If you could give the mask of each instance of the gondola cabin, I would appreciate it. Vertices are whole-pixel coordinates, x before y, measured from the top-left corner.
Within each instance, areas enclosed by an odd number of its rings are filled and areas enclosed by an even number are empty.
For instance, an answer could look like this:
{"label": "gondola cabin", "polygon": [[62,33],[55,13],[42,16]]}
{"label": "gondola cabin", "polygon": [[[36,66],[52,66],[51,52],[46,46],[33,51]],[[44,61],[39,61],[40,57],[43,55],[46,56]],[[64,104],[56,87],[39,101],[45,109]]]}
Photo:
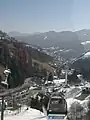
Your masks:
{"label": "gondola cabin", "polygon": [[53,97],[51,97],[48,104],[47,111],[47,116],[48,120],[64,120],[67,114],[67,104],[66,100],[62,97],[57,96],[59,97],[55,96]]}

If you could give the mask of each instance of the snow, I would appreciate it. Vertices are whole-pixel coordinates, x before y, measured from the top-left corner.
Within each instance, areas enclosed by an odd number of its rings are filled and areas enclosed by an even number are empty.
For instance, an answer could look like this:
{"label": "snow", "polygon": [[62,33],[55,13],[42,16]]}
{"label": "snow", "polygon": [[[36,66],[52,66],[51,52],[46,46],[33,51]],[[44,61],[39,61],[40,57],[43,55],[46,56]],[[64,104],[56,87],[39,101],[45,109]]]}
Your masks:
{"label": "snow", "polygon": [[7,81],[1,81],[1,83],[8,86],[8,85]]}
{"label": "snow", "polygon": [[44,39],[45,40],[49,37],[45,36]]}
{"label": "snow", "polygon": [[85,85],[85,87],[89,87],[90,89],[90,83],[87,82]]}
{"label": "snow", "polygon": [[61,73],[64,74],[67,72],[65,70],[61,70]]}
{"label": "snow", "polygon": [[60,49],[59,51],[62,52],[64,50]]}
{"label": "snow", "polygon": [[[41,120],[46,120],[45,116],[44,116],[44,114],[37,110],[34,109],[28,108],[28,110],[27,110],[27,107],[24,106],[22,109],[20,113],[13,113],[12,111],[11,113],[5,114],[5,120],[20,120],[21,119],[21,120],[35,120],[36,119],[36,120],[40,120],[41,119]],[[10,111],[9,112],[10,112]]]}
{"label": "snow", "polygon": [[80,96],[81,96],[82,93],[80,92],[77,96],[76,94],[76,98]]}
{"label": "snow", "polygon": [[68,49],[63,52],[68,52],[72,51],[72,49]]}
{"label": "snow", "polygon": [[45,85],[48,84],[53,84],[53,82],[51,81],[47,81],[46,80]]}
{"label": "snow", "polygon": [[30,45],[26,45],[26,47],[32,47]]}
{"label": "snow", "polygon": [[82,89],[81,87],[77,87],[73,86],[69,88],[66,88],[66,92],[65,96],[68,100],[68,98],[73,98],[73,99],[78,95],[81,93]]}
{"label": "snow", "polygon": [[80,78],[83,76],[80,74],[78,74],[77,77]]}
{"label": "snow", "polygon": [[10,69],[6,70],[4,70],[4,73],[7,74],[7,73],[11,73]]}
{"label": "snow", "polygon": [[[5,119],[3,120],[20,120],[18,119],[25,120],[47,120],[46,115],[45,113],[45,115],[39,111],[34,109],[32,109],[29,107],[27,111],[27,106],[23,106],[21,109],[21,111],[17,111],[19,110],[12,112],[8,110],[7,109],[4,113]],[[69,88],[66,88],[66,95],[67,93],[69,97],[67,99],[66,97],[68,111],[70,111],[70,109],[71,105],[75,103],[75,104],[80,103],[81,106],[83,106],[84,110],[83,112],[86,113],[84,112],[88,112],[88,105],[87,105],[90,98],[90,96],[88,96],[85,100],[81,101],[74,98],[74,96],[82,94],[81,93],[80,88],[78,88],[74,86],[73,86]],[[71,93],[75,92],[74,93],[74,94]]]}
{"label": "snow", "polygon": [[54,79],[53,81],[57,86],[57,84],[61,84],[65,82],[65,79]]}
{"label": "snow", "polygon": [[33,90],[37,88],[38,87],[34,87],[32,85],[29,89],[29,90]]}
{"label": "snow", "polygon": [[[54,79],[57,79],[59,77],[55,76],[54,75]],[[56,64],[55,63],[55,65],[56,65]]]}
{"label": "snow", "polygon": [[75,101],[80,101],[73,98],[69,98],[65,100],[67,101],[67,106],[68,110],[69,110],[71,106]]}
{"label": "snow", "polygon": [[86,42],[81,42],[82,45],[85,45],[90,43],[90,41],[84,41]]}
{"label": "snow", "polygon": [[[67,103],[67,107],[69,112],[71,105],[75,104],[76,105],[78,103],[80,103],[81,107],[82,105],[84,109],[83,111],[84,115],[87,111],[88,113],[88,103],[90,99],[90,96],[87,97],[83,100],[82,101],[77,99],[76,97],[81,96],[82,90],[82,86],[76,86],[78,87],[72,86],[69,87],[71,88],[57,87],[57,85],[63,84],[61,85],[63,86],[64,84],[63,83],[65,82],[65,79],[59,79],[55,76],[54,75],[55,80],[54,78],[54,82],[56,85],[56,87],[61,89],[58,90],[59,93],[62,89],[62,91],[64,90],[66,91],[65,96]],[[19,110],[13,111],[7,110],[6,109],[4,113],[5,119],[3,120],[20,120],[18,119],[25,120],[47,120],[46,116],[46,112],[45,114],[42,113],[38,110],[32,109],[29,107],[27,111],[27,106],[22,106],[21,111]],[[90,83],[89,84],[88,82],[84,85],[90,87]],[[37,87],[31,87],[28,89],[32,90],[36,88]],[[50,89],[48,90],[52,90],[52,86],[48,88]],[[80,73],[78,76],[79,77],[81,77]],[[48,81],[48,83],[51,83],[51,81]]]}
{"label": "snow", "polygon": [[83,56],[86,58],[90,56],[90,52],[88,52]]}

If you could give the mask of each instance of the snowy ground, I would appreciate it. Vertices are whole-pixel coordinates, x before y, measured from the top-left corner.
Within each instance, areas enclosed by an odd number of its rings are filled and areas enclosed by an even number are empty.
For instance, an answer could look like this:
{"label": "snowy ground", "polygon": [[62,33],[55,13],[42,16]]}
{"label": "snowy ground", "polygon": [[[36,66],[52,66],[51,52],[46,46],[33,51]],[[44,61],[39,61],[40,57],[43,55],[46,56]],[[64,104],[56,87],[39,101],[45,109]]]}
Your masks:
{"label": "snowy ground", "polygon": [[64,83],[65,81],[65,79],[57,79],[53,80],[54,84],[56,84],[56,86],[60,86],[59,85]]}
{"label": "snowy ground", "polygon": [[4,120],[36,120],[34,119],[39,120],[41,119],[42,120],[46,120],[45,116],[44,115],[44,114],[39,111],[34,109],[28,108],[28,109],[27,111],[27,107],[22,107],[22,109],[20,113],[19,114],[17,110],[16,112],[14,111],[15,112],[6,111],[4,116],[5,116]]}
{"label": "snowy ground", "polygon": [[[28,108],[28,109],[27,111],[27,107],[23,106],[25,107],[22,107],[21,112],[18,113],[18,111],[14,111],[14,112],[7,111],[3,114],[6,114],[3,116],[5,116],[4,120],[21,120],[19,119],[24,120],[47,120],[47,119],[44,114],[39,111],[34,109]],[[70,111],[70,109],[71,105],[75,103],[76,102],[77,104],[77,102],[81,104],[82,107],[83,105],[84,109],[85,107],[84,112],[87,112],[88,111],[87,104],[87,100],[82,101],[71,98],[69,98],[67,99],[68,111]]]}
{"label": "snowy ground", "polygon": [[[7,110],[4,112],[4,116],[5,116],[4,120],[21,120],[19,119],[24,120],[47,120],[46,116],[42,113],[39,111],[34,109],[28,108],[28,111],[27,108],[28,107],[24,106],[21,108],[21,112],[20,110],[17,110],[13,112]],[[57,92],[60,92],[62,90],[66,90],[65,96],[66,98],[68,110],[69,112],[70,110],[71,105],[75,104],[73,103],[77,104],[77,102],[81,104],[80,105],[84,108],[83,113],[86,113],[88,111],[87,104],[90,99],[90,96],[86,98],[86,99],[82,101],[75,99],[76,95],[77,97],[83,94],[81,94],[82,88],[81,86],[77,87],[73,86],[69,88],[63,88]],[[62,81],[55,81],[57,80],[53,81],[57,84],[55,85],[60,84],[63,82],[64,82],[64,80]],[[86,86],[90,87],[90,84],[88,83],[87,82]]]}

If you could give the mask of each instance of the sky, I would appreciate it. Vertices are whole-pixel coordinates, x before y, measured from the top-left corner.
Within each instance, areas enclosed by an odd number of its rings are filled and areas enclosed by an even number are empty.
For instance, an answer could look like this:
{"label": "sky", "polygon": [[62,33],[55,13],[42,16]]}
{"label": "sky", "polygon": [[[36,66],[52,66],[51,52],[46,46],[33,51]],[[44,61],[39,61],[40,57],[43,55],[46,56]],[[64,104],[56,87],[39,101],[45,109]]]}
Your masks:
{"label": "sky", "polygon": [[0,30],[2,30],[6,32],[14,31],[18,31],[24,33],[33,33],[38,32],[55,31],[61,31],[66,30],[64,31],[70,30],[75,31],[73,30],[85,29],[89,29],[90,27],[90,0],[0,0]]}

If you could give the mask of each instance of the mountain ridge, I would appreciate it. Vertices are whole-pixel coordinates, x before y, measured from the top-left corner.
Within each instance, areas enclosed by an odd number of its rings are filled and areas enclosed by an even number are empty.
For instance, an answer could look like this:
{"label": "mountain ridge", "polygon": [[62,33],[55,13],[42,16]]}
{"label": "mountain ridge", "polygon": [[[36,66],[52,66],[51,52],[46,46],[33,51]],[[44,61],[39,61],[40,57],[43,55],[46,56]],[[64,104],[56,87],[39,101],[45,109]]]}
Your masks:
{"label": "mountain ridge", "polygon": [[[26,42],[30,44],[40,46],[42,48],[46,48],[54,46],[55,47],[57,46],[61,49],[65,49],[63,48],[67,49],[65,50],[72,49],[73,53],[72,51],[72,56],[74,55],[74,57],[77,57],[84,52],[84,45],[81,44],[82,39],[81,41],[80,38],[78,35],[79,33],[71,31],[64,31],[58,32],[54,31],[50,31],[48,32],[40,33],[36,34],[32,34],[25,36],[15,36],[16,39],[20,41]],[[70,55],[71,53],[69,53],[69,57]],[[84,29],[83,32],[85,31]]]}
{"label": "mountain ridge", "polygon": [[[48,41],[53,43],[53,45],[56,45],[60,42],[65,41],[77,41],[75,40],[83,42],[88,41],[90,41],[90,29],[82,29],[78,31],[64,31],[58,32],[54,31],[50,31],[39,33],[41,32],[31,34],[27,33],[22,33],[15,31],[15,32],[13,31],[8,33],[9,36],[14,37],[19,40],[21,41],[25,41],[32,44],[36,45],[37,44],[41,46],[45,46],[45,40],[49,40]],[[49,43],[49,46],[52,46],[52,44]],[[42,44],[39,43],[41,42]],[[47,44],[46,45],[47,47]]]}

